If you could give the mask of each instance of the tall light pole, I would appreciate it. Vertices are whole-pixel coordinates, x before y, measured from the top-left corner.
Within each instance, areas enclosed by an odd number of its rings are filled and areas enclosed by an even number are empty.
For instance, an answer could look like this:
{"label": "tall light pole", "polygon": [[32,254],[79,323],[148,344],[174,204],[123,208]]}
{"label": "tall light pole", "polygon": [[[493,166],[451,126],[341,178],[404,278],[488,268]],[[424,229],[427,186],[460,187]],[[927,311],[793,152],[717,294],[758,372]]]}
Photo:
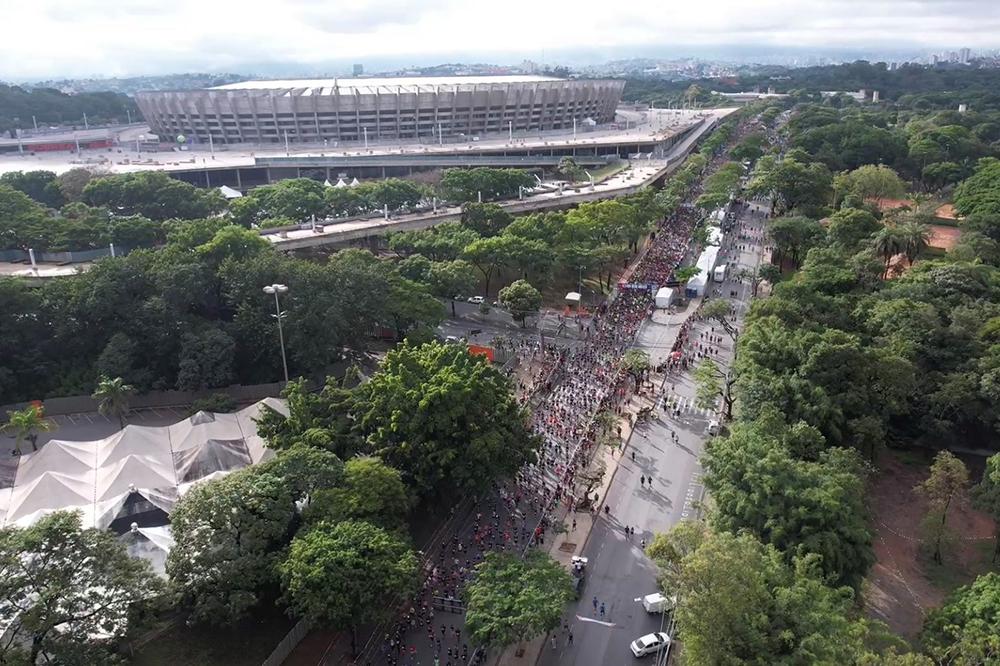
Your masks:
{"label": "tall light pole", "polygon": [[285,313],[280,310],[279,295],[287,292],[289,288],[285,285],[277,283],[263,287],[264,293],[273,294],[275,299],[276,315],[271,315],[276,318],[278,326],[279,337],[285,382],[287,384],[289,380],[285,348],[283,337],[282,319]]}

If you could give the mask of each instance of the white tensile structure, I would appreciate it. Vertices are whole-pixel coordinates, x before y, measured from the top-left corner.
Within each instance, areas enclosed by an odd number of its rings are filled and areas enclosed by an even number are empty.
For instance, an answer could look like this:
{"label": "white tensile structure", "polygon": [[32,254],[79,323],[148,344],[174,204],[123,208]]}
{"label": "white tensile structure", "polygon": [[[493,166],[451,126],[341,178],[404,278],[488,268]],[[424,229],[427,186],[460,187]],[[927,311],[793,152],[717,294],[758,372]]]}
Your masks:
{"label": "white tensile structure", "polygon": [[[159,427],[128,425],[121,431],[101,440],[80,442],[52,440],[35,452],[7,461],[0,471],[0,526],[29,526],[48,514],[62,509],[81,512],[83,527],[107,528],[119,534],[131,533],[135,541],[134,522],[142,530],[164,526],[175,503],[193,484],[217,477],[265,460],[273,455],[258,434],[254,420],[265,406],[287,415],[284,401],[267,398],[232,414],[201,412],[172,425]],[[166,544],[168,537],[156,530],[144,536],[153,543]]]}
{"label": "white tensile structure", "polygon": [[696,265],[700,270],[699,274],[691,278],[686,285],[686,294],[689,298],[693,298],[704,295],[705,290],[707,285],[712,278],[717,258],[719,247],[713,246],[708,246],[698,258]]}

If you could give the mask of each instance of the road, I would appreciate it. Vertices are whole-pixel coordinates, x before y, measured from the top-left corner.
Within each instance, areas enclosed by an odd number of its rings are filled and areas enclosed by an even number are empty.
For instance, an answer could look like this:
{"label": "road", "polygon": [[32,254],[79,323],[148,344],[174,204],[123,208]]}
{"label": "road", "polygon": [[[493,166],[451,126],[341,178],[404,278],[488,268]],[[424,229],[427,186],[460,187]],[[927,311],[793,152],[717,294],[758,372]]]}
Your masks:
{"label": "road", "polygon": [[[538,662],[539,666],[599,666],[632,662],[629,643],[644,634],[660,630],[662,617],[646,613],[639,602],[640,597],[658,591],[655,566],[644,554],[640,542],[650,543],[654,535],[668,530],[682,520],[698,516],[698,503],[703,497],[700,460],[712,411],[695,406],[695,386],[689,372],[666,376],[653,418],[636,426],[605,499],[611,514],[596,522],[583,553],[589,559],[588,576],[581,600],[569,609],[566,617],[575,639],[570,646],[563,632],[557,632],[556,648],[547,644]],[[738,326],[751,298],[749,283],[736,281],[741,268],[752,269],[761,261],[761,245],[740,241],[738,228],[725,237],[723,249],[737,265],[723,285],[713,284],[725,297],[735,290]],[[695,305],[672,315],[660,310],[640,330],[635,347],[649,352],[653,366],[667,357],[682,325]],[[732,361],[733,343],[718,326],[706,321],[694,324],[689,339],[697,341],[702,333],[724,336],[715,359],[725,367]],[[743,229],[760,228],[764,215],[752,210],[744,216]],[[593,597],[605,605],[605,618],[594,612]],[[664,401],[679,407],[679,415],[662,409]],[[635,536],[626,539],[624,526],[635,527]],[[648,483],[641,483],[642,476],[653,479]],[[671,431],[677,432],[677,442],[672,440]]]}

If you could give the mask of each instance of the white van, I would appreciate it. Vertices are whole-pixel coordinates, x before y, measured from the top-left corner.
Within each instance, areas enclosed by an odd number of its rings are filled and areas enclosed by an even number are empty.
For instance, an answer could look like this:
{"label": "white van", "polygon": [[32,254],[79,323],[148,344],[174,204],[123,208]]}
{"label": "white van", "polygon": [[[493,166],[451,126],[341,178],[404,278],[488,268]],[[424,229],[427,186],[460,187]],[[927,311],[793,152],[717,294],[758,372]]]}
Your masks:
{"label": "white van", "polygon": [[649,613],[653,614],[660,613],[672,609],[675,603],[674,598],[668,598],[660,593],[654,593],[642,597],[642,604],[644,609]]}
{"label": "white van", "polygon": [[723,283],[726,278],[728,270],[728,264],[724,263],[715,267],[713,271],[713,278],[715,282],[719,283]]}

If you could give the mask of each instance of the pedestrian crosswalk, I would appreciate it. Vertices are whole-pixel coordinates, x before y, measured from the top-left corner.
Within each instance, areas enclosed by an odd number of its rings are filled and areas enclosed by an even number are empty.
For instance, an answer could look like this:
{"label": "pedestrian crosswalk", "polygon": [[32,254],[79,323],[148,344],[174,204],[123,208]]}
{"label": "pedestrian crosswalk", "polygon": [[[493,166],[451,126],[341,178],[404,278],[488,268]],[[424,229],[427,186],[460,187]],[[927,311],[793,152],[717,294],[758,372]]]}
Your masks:
{"label": "pedestrian crosswalk", "polygon": [[661,396],[657,401],[655,410],[664,411],[664,404],[668,405],[669,411],[672,414],[678,411],[682,416],[685,415],[708,418],[712,416],[718,411],[718,407],[707,408],[699,407],[696,403],[695,398],[690,396],[680,396],[673,394]]}

